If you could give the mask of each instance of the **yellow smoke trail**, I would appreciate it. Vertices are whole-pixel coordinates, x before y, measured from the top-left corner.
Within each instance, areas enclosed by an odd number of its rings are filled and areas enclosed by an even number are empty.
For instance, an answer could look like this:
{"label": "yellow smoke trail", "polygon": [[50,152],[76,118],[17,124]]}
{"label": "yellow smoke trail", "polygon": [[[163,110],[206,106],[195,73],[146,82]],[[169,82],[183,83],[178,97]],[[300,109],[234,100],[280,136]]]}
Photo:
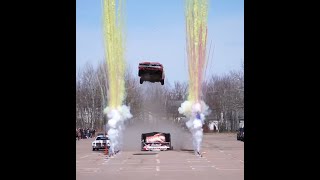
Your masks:
{"label": "yellow smoke trail", "polygon": [[187,53],[189,76],[189,93],[188,100],[195,103],[200,101],[201,91],[201,87],[206,65],[206,53],[207,27],[208,5],[208,0],[186,0],[186,4],[185,15],[186,19],[187,45]]}
{"label": "yellow smoke trail", "polygon": [[123,99],[124,99],[125,89],[124,79],[125,75],[125,64],[124,43],[123,24],[124,26],[123,12],[124,0],[119,0],[117,5],[115,0],[104,0],[103,5],[103,20],[104,36],[106,59],[107,63],[108,77],[109,90],[108,99],[108,106],[111,108],[116,108],[122,105]]}

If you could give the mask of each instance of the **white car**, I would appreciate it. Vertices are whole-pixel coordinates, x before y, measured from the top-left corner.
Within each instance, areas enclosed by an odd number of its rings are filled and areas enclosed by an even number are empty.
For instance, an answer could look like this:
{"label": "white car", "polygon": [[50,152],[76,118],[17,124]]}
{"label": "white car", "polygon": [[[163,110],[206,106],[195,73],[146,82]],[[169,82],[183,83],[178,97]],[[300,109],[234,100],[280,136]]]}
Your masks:
{"label": "white car", "polygon": [[92,149],[93,151],[102,149],[109,148],[110,146],[110,141],[108,137],[109,136],[100,135],[98,136],[97,136],[95,140],[92,143]]}

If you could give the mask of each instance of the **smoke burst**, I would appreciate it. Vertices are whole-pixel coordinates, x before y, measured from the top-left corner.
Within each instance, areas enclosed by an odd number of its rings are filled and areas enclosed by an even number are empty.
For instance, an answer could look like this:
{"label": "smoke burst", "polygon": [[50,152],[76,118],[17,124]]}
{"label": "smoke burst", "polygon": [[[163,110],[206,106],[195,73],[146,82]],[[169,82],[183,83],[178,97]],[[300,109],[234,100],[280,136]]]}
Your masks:
{"label": "smoke burst", "polygon": [[201,103],[194,103],[190,101],[186,101],[181,104],[181,106],[178,110],[180,114],[182,114],[186,116],[188,120],[186,123],[186,125],[192,134],[193,140],[193,147],[195,152],[200,152],[203,134],[203,130],[202,127],[205,121],[205,116],[209,114],[210,112],[209,107],[202,101],[199,102]]}
{"label": "smoke burst", "polygon": [[113,154],[117,151],[121,149],[122,145],[122,142],[123,132],[125,128],[124,125],[125,121],[131,118],[132,117],[129,107],[122,105],[115,109],[109,107],[105,108],[104,113],[107,114],[109,120],[108,121],[108,128],[109,126],[108,135],[111,142],[110,149],[111,150],[109,150],[111,154]]}

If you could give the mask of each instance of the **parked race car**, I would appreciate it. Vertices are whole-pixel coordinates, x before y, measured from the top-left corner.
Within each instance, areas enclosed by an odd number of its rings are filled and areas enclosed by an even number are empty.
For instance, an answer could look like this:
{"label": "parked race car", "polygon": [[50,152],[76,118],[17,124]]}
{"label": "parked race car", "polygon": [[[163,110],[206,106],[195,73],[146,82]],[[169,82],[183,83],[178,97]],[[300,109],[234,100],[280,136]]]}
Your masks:
{"label": "parked race car", "polygon": [[110,141],[108,137],[109,136],[102,135],[98,135],[94,141],[92,143],[92,149],[93,151],[103,149],[110,148]]}
{"label": "parked race car", "polygon": [[160,151],[173,150],[173,148],[171,144],[171,138],[170,133],[152,132],[150,133],[143,133],[141,136],[141,151]]}
{"label": "parked race car", "polygon": [[163,84],[164,86],[165,75],[164,71],[163,66],[161,63],[155,62],[143,62],[139,63],[138,71],[138,75],[140,78],[140,84],[143,84],[144,81],[148,81],[153,83],[156,82],[160,82],[162,86]]}

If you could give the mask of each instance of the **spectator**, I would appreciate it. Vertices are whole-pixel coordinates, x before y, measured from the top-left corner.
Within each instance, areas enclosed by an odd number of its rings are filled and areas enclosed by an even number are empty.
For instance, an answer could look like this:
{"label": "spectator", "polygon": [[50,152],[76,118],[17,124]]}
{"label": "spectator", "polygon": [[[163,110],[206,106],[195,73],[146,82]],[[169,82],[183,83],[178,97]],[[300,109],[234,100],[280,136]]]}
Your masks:
{"label": "spectator", "polygon": [[95,134],[96,130],[94,129],[93,128],[92,134],[95,139]]}

